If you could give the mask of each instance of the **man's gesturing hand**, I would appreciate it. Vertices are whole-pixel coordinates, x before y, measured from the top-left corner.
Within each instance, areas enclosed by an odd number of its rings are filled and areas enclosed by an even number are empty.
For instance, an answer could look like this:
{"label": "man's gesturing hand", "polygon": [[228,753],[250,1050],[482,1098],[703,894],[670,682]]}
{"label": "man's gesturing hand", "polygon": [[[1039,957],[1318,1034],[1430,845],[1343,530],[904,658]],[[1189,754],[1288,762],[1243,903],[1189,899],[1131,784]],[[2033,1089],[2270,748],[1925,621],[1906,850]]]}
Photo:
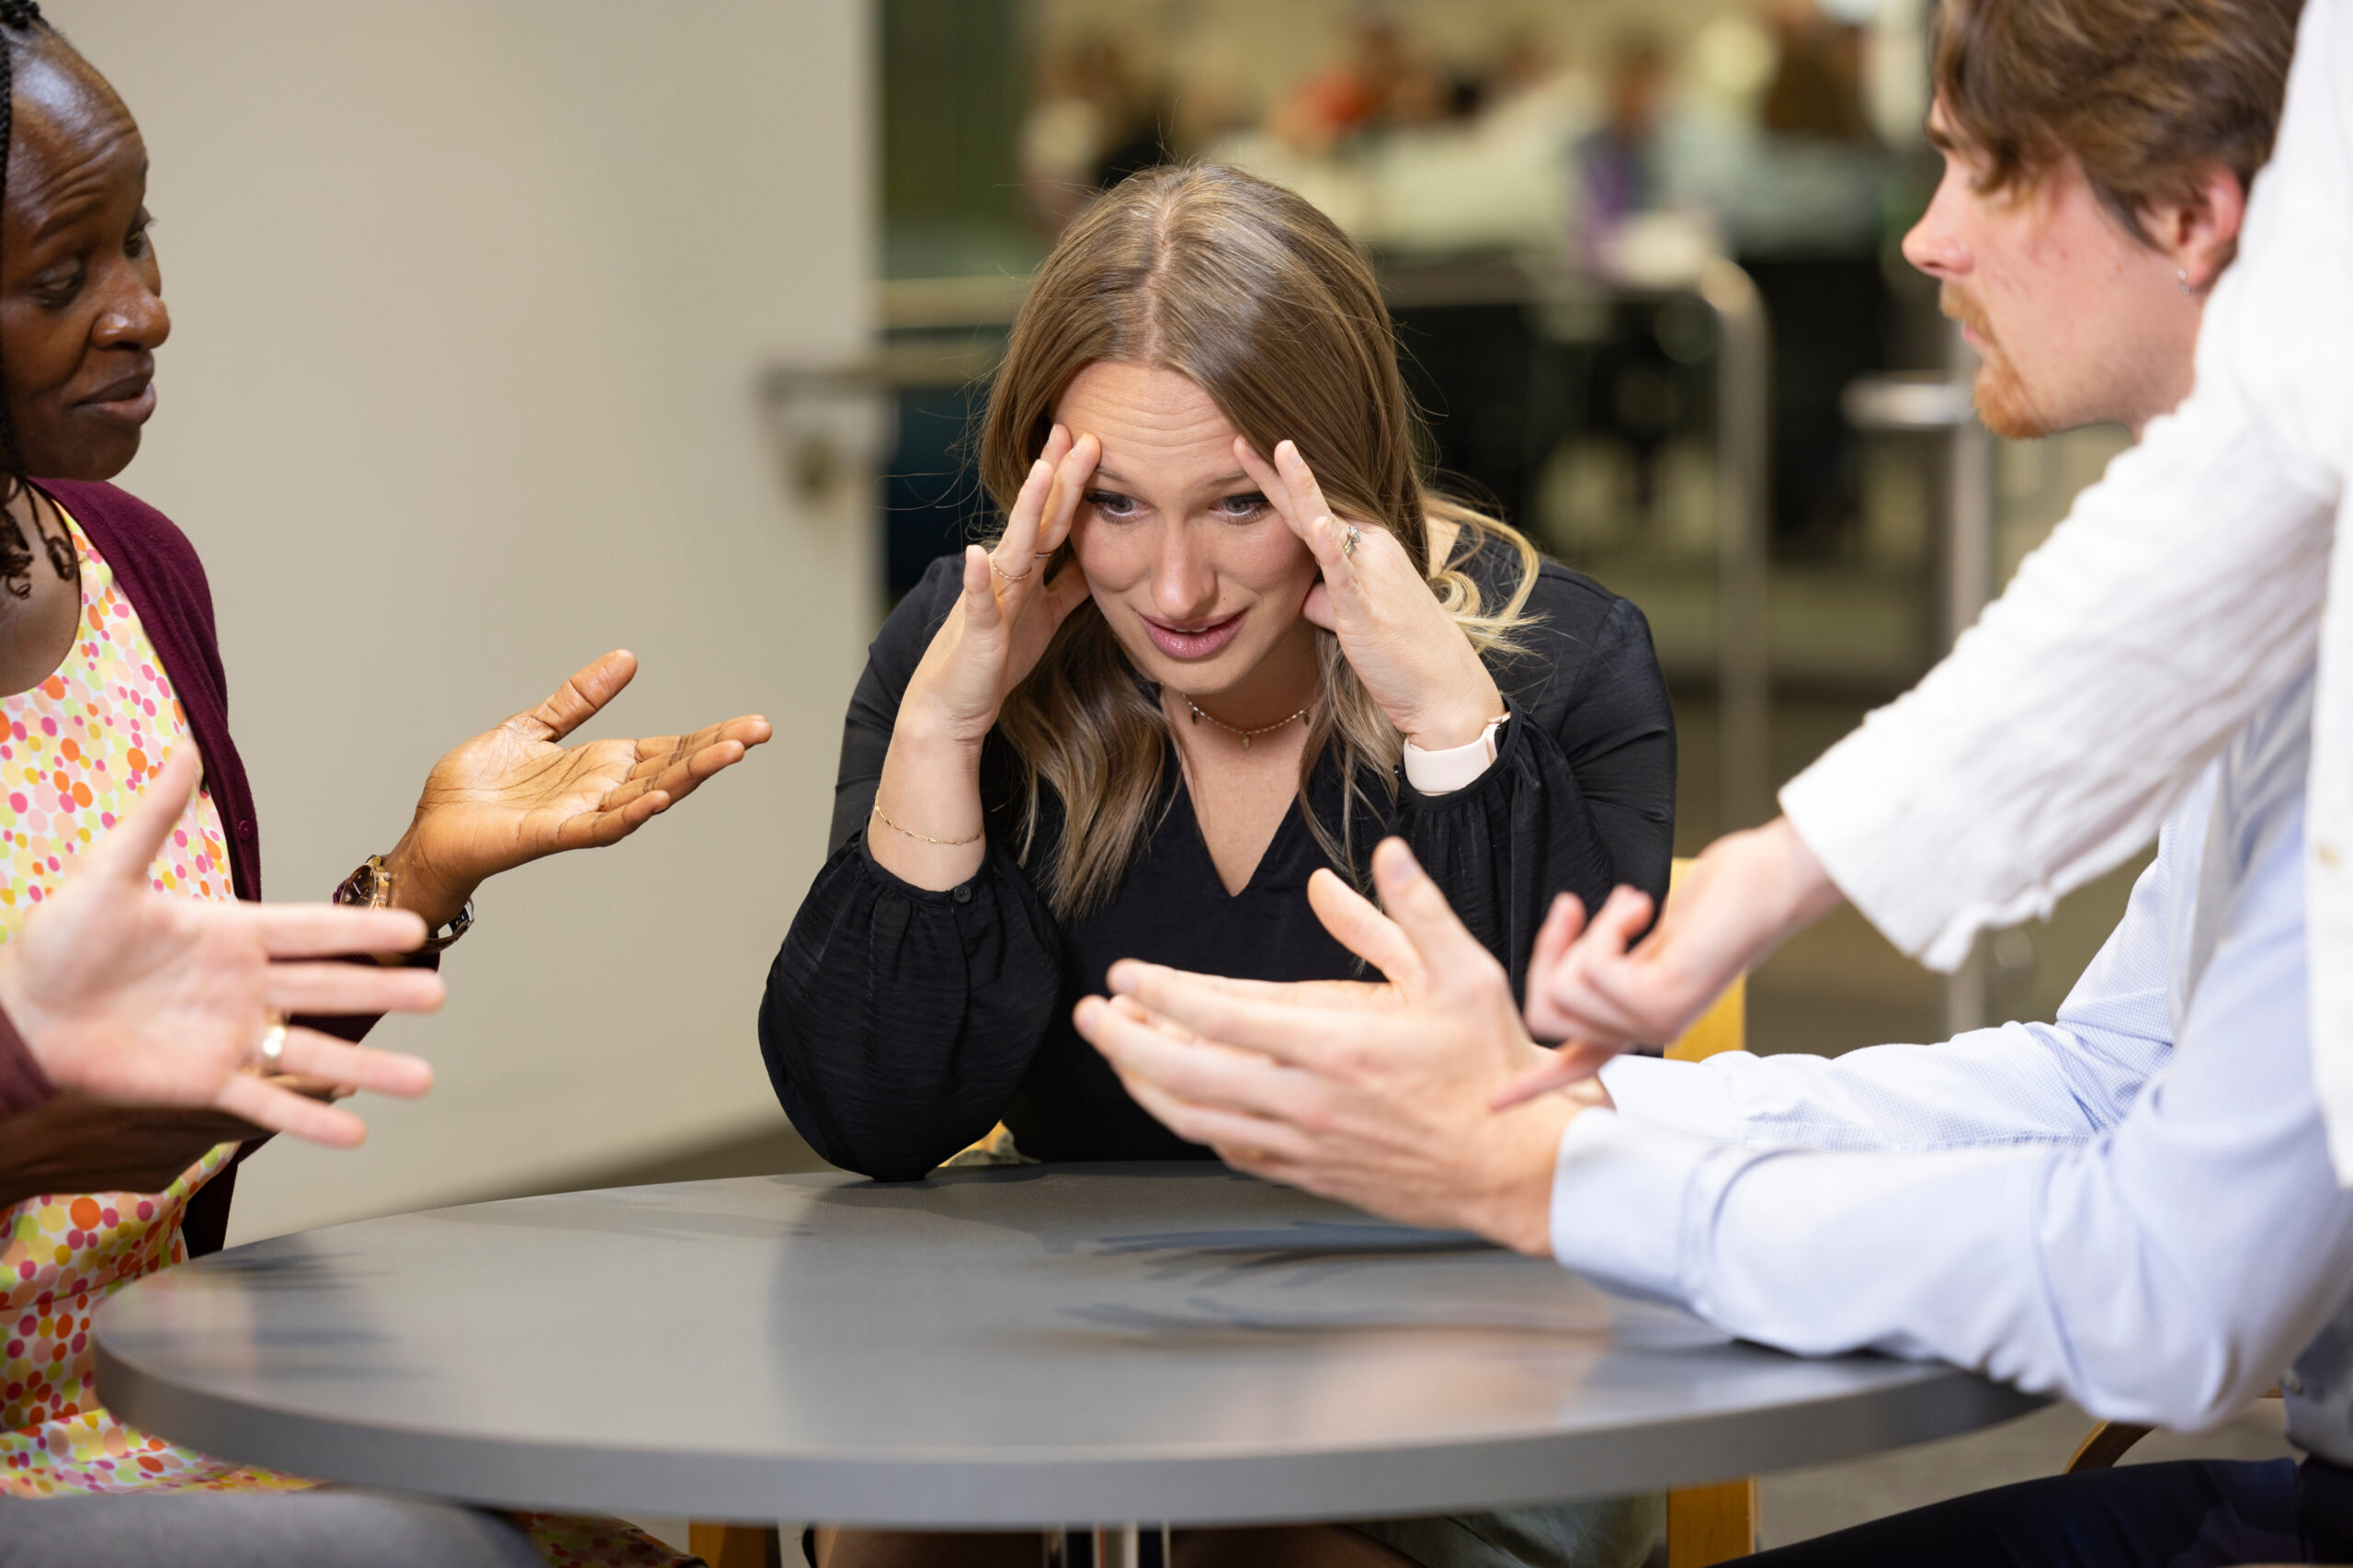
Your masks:
{"label": "man's gesturing hand", "polygon": [[1635,1044],[1665,1045],[1681,1034],[1725,988],[1788,936],[1835,906],[1842,896],[1785,817],[1759,829],[1729,835],[1710,846],[1692,865],[1654,929],[1636,942],[1653,910],[1649,897],[1620,886],[1588,924],[1575,897],[1560,894],[1533,947],[1527,983],[1527,1023],[1537,1035],[1564,1041],[1562,1050],[1497,1097],[1498,1109],[1590,1074],[1613,1054]]}
{"label": "man's gesturing hand", "polygon": [[1109,973],[1114,998],[1089,997],[1078,1006],[1076,1023],[1144,1108],[1184,1138],[1210,1145],[1230,1165],[1415,1224],[1468,1228],[1527,1253],[1548,1254],[1550,1179],[1560,1134],[1578,1108],[1557,1096],[1498,1115],[1488,1108],[1504,1085],[1545,1056],[1522,1028],[1504,970],[1461,925],[1400,839],[1379,847],[1372,865],[1387,918],[1327,872],[1319,872],[1310,892],[1328,930],[1390,976],[1389,987],[1242,983],[1124,960]]}
{"label": "man's gesturing hand", "polygon": [[[0,951],[0,1003],[53,1085],[112,1105],[210,1108],[255,1126],[334,1145],[358,1144],[366,1133],[358,1118],[247,1071],[271,1011],[346,1014],[431,1011],[443,1000],[440,978],[430,971],[330,961],[272,961],[415,949],[426,934],[420,918],[405,912],[225,903],[176,896],[151,889],[148,867],[184,809],[199,777],[194,745],[183,743],[131,812],[81,856],[81,864]],[[358,1048],[305,1028],[287,1032],[279,1071],[321,1085],[416,1096],[430,1087],[432,1069],[418,1058]]]}

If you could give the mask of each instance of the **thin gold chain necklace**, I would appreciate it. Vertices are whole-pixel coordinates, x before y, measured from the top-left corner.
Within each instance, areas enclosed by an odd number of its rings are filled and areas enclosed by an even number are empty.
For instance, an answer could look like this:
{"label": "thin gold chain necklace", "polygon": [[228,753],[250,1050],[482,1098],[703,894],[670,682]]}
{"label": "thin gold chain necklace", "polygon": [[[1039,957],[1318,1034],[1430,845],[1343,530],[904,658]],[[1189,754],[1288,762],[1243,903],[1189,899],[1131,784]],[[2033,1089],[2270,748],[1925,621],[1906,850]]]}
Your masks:
{"label": "thin gold chain necklace", "polygon": [[1312,702],[1290,715],[1267,725],[1251,729],[1242,729],[1227,723],[1204,710],[1188,696],[1186,699],[1193,722],[1196,725],[1205,719],[1214,726],[1239,737],[1245,752],[1249,750],[1252,738],[1281,729],[1303,718],[1315,706]]}

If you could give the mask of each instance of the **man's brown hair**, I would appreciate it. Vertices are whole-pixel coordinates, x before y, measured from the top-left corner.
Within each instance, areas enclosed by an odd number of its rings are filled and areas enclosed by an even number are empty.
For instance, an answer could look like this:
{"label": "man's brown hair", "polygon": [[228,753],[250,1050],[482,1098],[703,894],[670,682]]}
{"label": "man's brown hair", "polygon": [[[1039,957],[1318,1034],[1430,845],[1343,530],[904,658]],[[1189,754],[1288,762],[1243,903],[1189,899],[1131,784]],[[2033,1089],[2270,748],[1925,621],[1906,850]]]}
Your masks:
{"label": "man's brown hair", "polygon": [[1942,0],[1933,74],[1938,98],[1950,130],[1962,147],[1986,159],[1984,189],[2028,186],[2066,153],[2077,159],[2090,186],[2131,233],[2146,242],[2138,215],[2146,202],[2194,200],[2206,169],[2218,163],[2234,172],[2244,188],[2271,154],[2302,0]]}

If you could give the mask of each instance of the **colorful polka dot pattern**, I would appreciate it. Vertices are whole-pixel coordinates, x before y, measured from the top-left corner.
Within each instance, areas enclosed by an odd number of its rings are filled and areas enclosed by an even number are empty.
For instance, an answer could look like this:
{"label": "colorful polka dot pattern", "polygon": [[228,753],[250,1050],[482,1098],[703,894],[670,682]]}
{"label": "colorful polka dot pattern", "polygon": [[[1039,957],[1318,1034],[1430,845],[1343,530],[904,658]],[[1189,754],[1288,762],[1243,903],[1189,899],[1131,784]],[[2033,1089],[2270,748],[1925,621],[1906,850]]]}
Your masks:
{"label": "colorful polka dot pattern", "polygon": [[161,1193],[35,1197],[7,1211],[0,1264],[9,1287],[0,1305],[0,1493],[26,1497],[142,1489],[296,1489],[310,1483],[227,1464],[146,1436],[113,1418],[97,1398],[88,1334],[97,1303],[120,1285],[187,1257],[179,1226],[188,1197],[226,1165],[235,1146],[222,1144]]}
{"label": "colorful polka dot pattern", "polygon": [[[187,738],[187,720],[153,649],[105,562],[76,528],[73,533],[82,563],[83,621],[75,644],[61,668],[31,690],[0,700],[0,932],[12,932],[24,910],[51,895],[76,853],[111,827],[147,779],[158,775],[165,753]],[[200,790],[151,869],[157,890],[222,899],[233,897],[221,820],[207,790]]]}
{"label": "colorful polka dot pattern", "polygon": [[[287,1486],[303,1484],[226,1465],[144,1436],[113,1419],[96,1398],[87,1331],[96,1305],[119,1286],[186,1257],[180,1229],[188,1199],[228,1162],[234,1145],[221,1146],[160,1192],[38,1196],[0,1212],[0,1493],[38,1495],[154,1486]],[[12,936],[29,910],[52,893],[82,848],[109,829],[173,746],[188,743],[185,719],[157,657],[103,560],[76,528],[84,615],[77,641],[59,671],[31,690],[0,702],[0,941]],[[208,794],[199,791],[150,870],[157,889],[206,898],[233,897],[220,818]]]}
{"label": "colorful polka dot pattern", "polygon": [[[96,1396],[89,1332],[97,1304],[120,1286],[188,1258],[181,1230],[188,1199],[230,1162],[235,1145],[217,1147],[162,1192],[41,1196],[0,1211],[0,1494],[25,1496],[139,1491],[297,1491],[316,1483],[213,1459],[142,1434],[112,1417]],[[9,939],[30,909],[51,894],[81,848],[108,830],[174,746],[189,743],[185,717],[158,658],[103,559],[76,527],[71,528],[80,561],[84,619],[74,647],[59,671],[30,691],[0,700],[0,942]],[[545,1562],[564,1568],[674,1568],[687,1560],[620,1520],[535,1514],[517,1516]],[[150,870],[156,890],[206,899],[233,897],[221,820],[207,790],[199,790]]]}

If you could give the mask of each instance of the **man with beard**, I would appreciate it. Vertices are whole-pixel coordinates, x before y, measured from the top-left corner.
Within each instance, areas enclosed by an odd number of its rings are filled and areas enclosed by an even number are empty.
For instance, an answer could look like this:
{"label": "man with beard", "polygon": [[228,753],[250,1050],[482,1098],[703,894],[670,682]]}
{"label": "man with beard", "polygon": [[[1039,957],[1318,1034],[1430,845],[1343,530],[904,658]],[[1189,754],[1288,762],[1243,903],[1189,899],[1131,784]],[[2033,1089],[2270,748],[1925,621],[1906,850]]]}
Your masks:
{"label": "man with beard", "polygon": [[[1563,1081],[1628,1043],[1671,1039],[1730,981],[1818,915],[1849,899],[1898,947],[1938,969],[1958,965],[1978,929],[2048,915],[2056,898],[2141,847],[2227,739],[2318,660],[2307,856],[2313,1071],[2339,1176],[2353,1184],[2353,550],[2336,550],[2339,524],[2353,514],[2353,4],[2312,0],[2304,11],[2273,154],[2250,194],[2241,258],[2202,307],[2193,389],[2091,488],[1943,664],[1781,789],[1782,817],[1711,844],[1645,938],[1649,904],[1622,892],[1586,922],[1540,989],[1541,1016],[1580,1042],[1554,1074]],[[2069,153],[2120,219],[2132,219],[2131,171],[2165,166],[2172,141],[2157,132],[2235,97],[2228,76],[2158,81],[2174,37],[2245,26],[2230,6],[2184,6],[2154,29],[2154,7],[1953,0],[1940,13],[1938,97],[1998,183]],[[2034,269],[1956,268],[1954,305],[1994,349],[1979,391],[1986,423],[2006,433],[2035,433],[2082,418],[2078,371],[2092,363],[2154,388],[2164,372],[2135,362],[2136,324],[2164,328],[2167,278],[2187,295],[2211,281],[2152,247],[2049,310],[2006,288]],[[2040,258],[2069,267],[2081,259],[2053,248]]]}

